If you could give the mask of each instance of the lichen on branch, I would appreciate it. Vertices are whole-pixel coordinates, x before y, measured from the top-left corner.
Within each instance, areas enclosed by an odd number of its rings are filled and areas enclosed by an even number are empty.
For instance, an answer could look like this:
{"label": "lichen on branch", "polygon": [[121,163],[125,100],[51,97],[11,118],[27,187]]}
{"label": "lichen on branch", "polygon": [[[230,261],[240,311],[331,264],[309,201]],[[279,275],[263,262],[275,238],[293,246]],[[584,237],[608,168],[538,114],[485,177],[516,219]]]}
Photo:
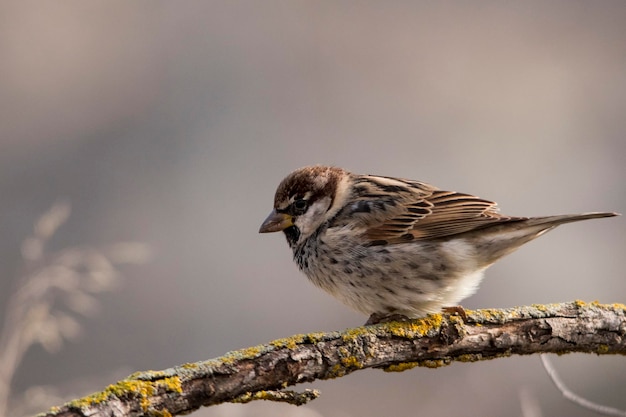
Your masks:
{"label": "lichen on branch", "polygon": [[247,402],[259,399],[301,404],[316,398],[318,394],[315,390],[301,393],[284,390],[289,386],[321,379],[337,378],[361,369],[376,368],[394,372],[407,370],[417,366],[435,368],[447,365],[455,361],[468,362],[535,353],[564,353],[581,352],[601,354],[626,354],[626,304],[607,305],[577,301],[569,303],[531,306],[506,309],[465,310],[466,317],[447,314],[436,314],[405,322],[393,322],[348,329],[342,332],[300,334],[261,345],[231,352],[211,360],[186,364],[161,371],[138,372],[98,393],[51,409],[40,417],[87,417],[166,416],[187,414],[201,407],[228,402]]}

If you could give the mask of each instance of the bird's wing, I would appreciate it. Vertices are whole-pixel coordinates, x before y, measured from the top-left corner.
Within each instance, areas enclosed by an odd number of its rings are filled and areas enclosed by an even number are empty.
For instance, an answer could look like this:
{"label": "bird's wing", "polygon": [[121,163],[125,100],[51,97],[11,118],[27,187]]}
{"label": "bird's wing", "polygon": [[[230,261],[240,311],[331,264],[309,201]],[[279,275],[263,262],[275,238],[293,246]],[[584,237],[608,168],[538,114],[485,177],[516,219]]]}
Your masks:
{"label": "bird's wing", "polygon": [[386,244],[407,242],[412,240],[433,239],[442,238],[467,232],[493,224],[507,221],[523,219],[500,215],[496,203],[472,195],[440,190],[423,182],[395,178],[372,176],[362,176],[355,183],[354,201],[350,206],[350,216],[358,222],[365,238],[373,244]]}

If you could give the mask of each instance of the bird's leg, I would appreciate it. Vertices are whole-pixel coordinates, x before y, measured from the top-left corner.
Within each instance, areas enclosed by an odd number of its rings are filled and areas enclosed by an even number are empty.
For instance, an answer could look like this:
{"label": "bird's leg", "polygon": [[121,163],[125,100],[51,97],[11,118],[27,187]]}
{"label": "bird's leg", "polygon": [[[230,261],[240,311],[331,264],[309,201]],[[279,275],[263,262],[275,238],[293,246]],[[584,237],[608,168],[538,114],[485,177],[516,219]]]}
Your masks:
{"label": "bird's leg", "polygon": [[468,321],[468,317],[463,307],[459,305],[455,306],[443,307],[442,310],[445,313],[452,315],[456,315],[460,316],[463,321],[463,322],[467,323]]}
{"label": "bird's leg", "polygon": [[410,318],[406,316],[401,314],[377,313],[372,313],[365,325],[372,325],[376,324],[396,321],[405,322],[410,320]]}

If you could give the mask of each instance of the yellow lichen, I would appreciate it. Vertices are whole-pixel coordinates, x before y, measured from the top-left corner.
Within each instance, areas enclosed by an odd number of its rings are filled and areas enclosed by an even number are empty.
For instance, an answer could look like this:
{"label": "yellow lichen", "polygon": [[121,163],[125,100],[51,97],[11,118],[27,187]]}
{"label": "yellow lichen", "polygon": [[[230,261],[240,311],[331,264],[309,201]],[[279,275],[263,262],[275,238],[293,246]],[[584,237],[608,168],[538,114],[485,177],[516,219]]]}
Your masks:
{"label": "yellow lichen", "polygon": [[393,364],[383,369],[386,372],[402,372],[407,370],[412,369],[420,365],[419,362],[401,362],[403,363]]}
{"label": "yellow lichen", "polygon": [[239,396],[231,401],[233,403],[246,403],[250,402],[254,400],[271,400],[275,399],[275,395],[267,391],[261,390],[262,391],[251,392],[247,392]]}
{"label": "yellow lichen", "polygon": [[626,306],[625,304],[617,303],[613,303],[612,305],[613,309],[617,310],[621,310],[625,312],[626,312]]}
{"label": "yellow lichen", "polygon": [[609,352],[609,346],[605,344],[602,344],[598,346],[596,350],[597,354],[605,354]]}
{"label": "yellow lichen", "polygon": [[263,351],[267,349],[264,345],[260,345],[255,346],[238,350],[229,352],[224,355],[219,359],[221,363],[228,364],[232,364],[240,360],[245,359],[253,359],[259,356]]}
{"label": "yellow lichen", "polygon": [[156,410],[152,409],[154,410],[149,410],[149,415],[155,417],[172,417],[172,414],[166,409]]}
{"label": "yellow lichen", "polygon": [[354,356],[349,356],[347,357],[341,358],[341,363],[347,368],[363,368],[363,364]]}
{"label": "yellow lichen", "polygon": [[442,359],[438,359],[436,360],[424,360],[417,362],[417,366],[431,368],[437,368],[449,365],[451,361]]}
{"label": "yellow lichen", "polygon": [[374,333],[371,327],[367,327],[364,326],[360,327],[349,329],[343,332],[341,336],[344,342],[351,342],[359,338],[359,337],[369,335]]}
{"label": "yellow lichen", "polygon": [[293,336],[285,338],[278,339],[271,342],[270,341],[270,345],[279,348],[283,348],[294,349],[297,345],[302,343],[306,335],[298,334]]}
{"label": "yellow lichen", "polygon": [[103,402],[113,396],[118,397],[129,395],[133,395],[139,398],[143,411],[148,410],[149,402],[148,398],[153,395],[157,391],[152,381],[131,380],[127,379],[108,386],[105,390],[70,402],[68,406],[76,408],[82,408],[92,406]]}
{"label": "yellow lichen", "polygon": [[316,344],[317,343],[321,341],[325,338],[326,334],[322,332],[313,332],[305,335],[305,336],[308,341],[308,342]]}
{"label": "yellow lichen", "polygon": [[254,392],[246,392],[233,399],[227,401],[234,403],[247,403],[256,400],[263,400],[284,402],[296,405],[301,405],[319,396],[319,391],[315,390],[306,390],[302,393],[297,393],[289,391],[262,390]]}
{"label": "yellow lichen", "polygon": [[342,356],[347,356],[351,353],[350,352],[347,347],[343,346],[339,346],[337,350],[341,357]]}
{"label": "yellow lichen", "polygon": [[[66,405],[71,408],[78,408],[80,409],[102,403],[112,397],[117,397],[132,396],[139,399],[141,407],[144,411],[148,411],[150,406],[150,398],[156,394],[160,387],[167,392],[171,392],[182,393],[182,385],[178,376],[156,379],[155,381],[135,379],[129,378],[108,386],[105,390],[90,395],[70,402]],[[167,410],[161,410],[160,413],[168,413]],[[141,373],[142,377],[147,373]],[[139,375],[140,373],[136,373],[133,375]],[[165,416],[168,414],[159,414]]]}
{"label": "yellow lichen", "polygon": [[165,378],[157,381],[158,385],[163,387],[165,388],[167,392],[172,392],[181,393],[183,392],[182,385],[180,379],[180,377],[176,376]]}
{"label": "yellow lichen", "polygon": [[475,321],[487,322],[492,323],[503,323],[509,320],[521,317],[519,310],[510,310],[488,309],[481,309],[473,312],[473,316]]}
{"label": "yellow lichen", "polygon": [[335,364],[330,370],[328,373],[328,379],[332,379],[344,376],[346,372],[345,368],[341,365],[339,364]]}
{"label": "yellow lichen", "polygon": [[430,334],[435,334],[440,331],[441,326],[443,322],[443,315],[438,313],[436,314],[430,314],[423,318],[416,319],[405,322],[395,322],[385,323],[386,328],[390,331],[392,335],[405,338],[418,338],[426,336]]}
{"label": "yellow lichen", "polygon": [[474,362],[478,361],[482,359],[482,355],[480,354],[462,354],[457,357],[456,360],[460,362]]}

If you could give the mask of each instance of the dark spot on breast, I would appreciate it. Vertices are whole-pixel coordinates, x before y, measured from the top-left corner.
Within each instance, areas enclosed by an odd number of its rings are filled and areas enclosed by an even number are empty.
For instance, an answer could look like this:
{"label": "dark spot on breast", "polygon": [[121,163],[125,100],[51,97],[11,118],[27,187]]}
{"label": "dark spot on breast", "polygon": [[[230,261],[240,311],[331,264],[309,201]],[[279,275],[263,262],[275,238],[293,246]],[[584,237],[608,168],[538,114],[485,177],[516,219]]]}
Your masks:
{"label": "dark spot on breast", "polygon": [[374,240],[370,242],[369,243],[367,246],[379,246],[388,244],[389,243],[385,240]]}
{"label": "dark spot on breast", "polygon": [[378,250],[378,253],[383,254],[388,254],[390,253],[388,249],[383,249],[385,248]]}
{"label": "dark spot on breast", "polygon": [[433,245],[433,244],[426,241],[421,244],[421,252],[424,253],[432,253],[437,251],[437,246]]}
{"label": "dark spot on breast", "polygon": [[329,258],[330,263],[333,264],[337,264],[338,262],[336,258],[330,257],[332,258]]}
{"label": "dark spot on breast", "polygon": [[383,257],[383,262],[386,263],[390,263],[392,262],[392,258],[388,256],[384,256],[386,257]]}
{"label": "dark spot on breast", "polygon": [[352,274],[353,270],[350,267],[346,266],[345,268],[344,266],[343,272],[347,274]]}
{"label": "dark spot on breast", "polygon": [[410,268],[416,270],[420,268],[420,265],[414,262],[408,262],[407,265]]}
{"label": "dark spot on breast", "polygon": [[415,293],[419,294],[423,294],[424,292],[424,291],[418,288],[408,285],[404,285],[401,287],[405,290]]}
{"label": "dark spot on breast", "polygon": [[424,274],[419,276],[420,280],[421,279],[432,281],[439,281],[440,279],[439,275],[433,274]]}
{"label": "dark spot on breast", "polygon": [[437,265],[436,264],[435,269],[438,271],[446,271],[447,269],[447,265],[443,263],[441,263]]}
{"label": "dark spot on breast", "polygon": [[395,295],[397,295],[396,291],[391,288],[387,287],[384,287],[385,291],[388,293]]}
{"label": "dark spot on breast", "polygon": [[414,236],[412,234],[408,233],[404,234],[400,237],[401,239],[406,241],[410,241],[414,239]]}

